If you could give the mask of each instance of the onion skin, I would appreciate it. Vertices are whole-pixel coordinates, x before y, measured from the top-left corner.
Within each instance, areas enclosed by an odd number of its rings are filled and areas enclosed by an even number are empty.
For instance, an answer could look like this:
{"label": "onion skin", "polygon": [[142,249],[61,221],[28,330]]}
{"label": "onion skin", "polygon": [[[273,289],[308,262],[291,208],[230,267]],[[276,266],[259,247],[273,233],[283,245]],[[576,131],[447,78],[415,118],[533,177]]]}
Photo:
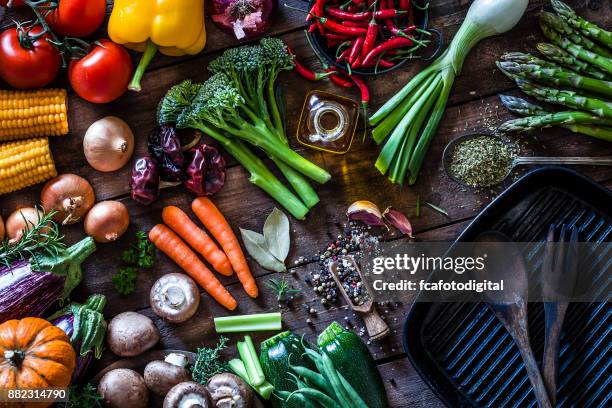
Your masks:
{"label": "onion skin", "polygon": [[88,163],[95,169],[102,172],[110,172],[115,171],[123,167],[130,159],[134,150],[134,136],[132,131],[125,121],[119,118],[112,116],[108,116],[93,123],[88,129],[83,140],[83,147],[85,156]]}
{"label": "onion skin", "polygon": [[4,222],[1,216],[0,217],[0,241],[4,240],[5,236],[5,229]]}
{"label": "onion skin", "polygon": [[268,30],[272,22],[272,17],[277,8],[277,0],[212,0],[207,3],[207,12],[215,25],[223,31],[231,35],[239,40],[247,40],[261,35]]}
{"label": "onion skin", "polygon": [[[25,207],[15,211],[8,217],[5,225],[6,235],[11,242],[18,242],[21,238],[23,234],[23,231],[26,227],[30,228],[38,223],[39,219],[43,217],[43,211],[31,207]],[[24,216],[28,223],[24,222]]]}
{"label": "onion skin", "polygon": [[41,206],[48,212],[55,209],[57,212],[54,217],[55,221],[64,225],[69,225],[79,222],[93,206],[95,202],[95,194],[93,189],[89,182],[80,176],[73,174],[62,174],[46,183],[41,193]]}
{"label": "onion skin", "polygon": [[129,214],[127,208],[123,203],[116,201],[102,201],[94,206],[87,214],[84,224],[86,234],[90,236],[98,243],[108,243],[116,240],[125,233],[129,225]]}

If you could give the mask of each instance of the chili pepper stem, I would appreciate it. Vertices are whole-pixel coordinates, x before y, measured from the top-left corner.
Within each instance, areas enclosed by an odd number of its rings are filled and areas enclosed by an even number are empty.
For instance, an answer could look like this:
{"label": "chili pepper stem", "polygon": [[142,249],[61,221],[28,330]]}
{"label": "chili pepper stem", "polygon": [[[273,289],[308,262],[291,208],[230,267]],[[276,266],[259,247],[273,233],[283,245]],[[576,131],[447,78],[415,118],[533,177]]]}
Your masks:
{"label": "chili pepper stem", "polygon": [[152,41],[148,41],[145,51],[142,56],[138,66],[130,83],[128,87],[129,90],[137,92],[140,92],[142,88],[141,85],[141,81],[147,68],[155,55],[157,54],[158,48]]}

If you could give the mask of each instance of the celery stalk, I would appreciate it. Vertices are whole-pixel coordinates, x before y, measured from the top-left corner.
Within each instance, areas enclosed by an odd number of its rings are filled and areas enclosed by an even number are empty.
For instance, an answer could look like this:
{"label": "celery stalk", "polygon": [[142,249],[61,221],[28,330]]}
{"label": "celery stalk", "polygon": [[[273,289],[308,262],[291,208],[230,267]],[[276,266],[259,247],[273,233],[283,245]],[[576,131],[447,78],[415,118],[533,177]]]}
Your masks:
{"label": "celery stalk", "polygon": [[282,321],[281,312],[275,313],[257,314],[220,317],[214,318],[215,329],[217,333],[240,332],[267,331],[282,330]]}
{"label": "celery stalk", "polygon": [[245,336],[245,341],[237,343],[237,347],[240,357],[244,364],[249,379],[249,383],[255,386],[262,386],[266,380],[253,342],[250,336]]}
{"label": "celery stalk", "polygon": [[249,380],[244,363],[239,359],[234,359],[228,362],[228,366],[233,372],[250,386],[262,397],[267,400],[271,397],[271,395],[274,390],[274,386],[266,381],[260,386],[255,386],[250,383]]}

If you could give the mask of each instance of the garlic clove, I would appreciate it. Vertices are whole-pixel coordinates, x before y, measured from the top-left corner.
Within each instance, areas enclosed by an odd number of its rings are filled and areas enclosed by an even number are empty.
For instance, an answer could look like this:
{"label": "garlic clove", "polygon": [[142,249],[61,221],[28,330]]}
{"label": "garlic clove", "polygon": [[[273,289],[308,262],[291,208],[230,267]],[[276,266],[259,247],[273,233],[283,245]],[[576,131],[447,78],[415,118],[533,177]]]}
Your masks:
{"label": "garlic clove", "polygon": [[391,224],[401,232],[411,238],[414,238],[412,234],[413,231],[411,223],[405,215],[399,211],[391,207],[387,207],[383,214],[384,220]]}
{"label": "garlic clove", "polygon": [[361,200],[363,201],[357,201],[350,205],[347,211],[347,215],[350,221],[361,221],[367,225],[374,226],[385,226],[381,212],[379,208],[373,203],[369,201]]}

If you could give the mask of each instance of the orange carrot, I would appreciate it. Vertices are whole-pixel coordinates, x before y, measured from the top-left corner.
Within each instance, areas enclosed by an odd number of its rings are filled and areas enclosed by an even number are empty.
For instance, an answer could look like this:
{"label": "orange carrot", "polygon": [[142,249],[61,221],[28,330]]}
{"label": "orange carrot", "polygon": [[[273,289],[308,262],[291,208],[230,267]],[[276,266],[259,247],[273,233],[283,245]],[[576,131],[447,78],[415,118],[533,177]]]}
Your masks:
{"label": "orange carrot", "polygon": [[190,219],[186,213],[176,206],[168,206],[163,209],[162,218],[165,224],[169,227],[191,246],[191,247],[205,258],[213,267],[218,272],[226,276],[231,276],[233,272],[230,262],[225,254],[209,236],[204,230],[200,228]]}
{"label": "orange carrot", "polygon": [[149,231],[149,238],[157,248],[167,255],[213,297],[218,302],[229,310],[233,310],[237,307],[237,302],[210,270],[204,264],[180,237],[177,236],[173,231],[163,224],[158,224]]}
{"label": "orange carrot", "polygon": [[258,296],[258,287],[246,261],[244,254],[240,246],[239,242],[224,216],[212,202],[207,197],[198,197],[192,203],[192,210],[221,246],[228,258],[238,278],[242,284],[245,291],[250,297],[255,298]]}

